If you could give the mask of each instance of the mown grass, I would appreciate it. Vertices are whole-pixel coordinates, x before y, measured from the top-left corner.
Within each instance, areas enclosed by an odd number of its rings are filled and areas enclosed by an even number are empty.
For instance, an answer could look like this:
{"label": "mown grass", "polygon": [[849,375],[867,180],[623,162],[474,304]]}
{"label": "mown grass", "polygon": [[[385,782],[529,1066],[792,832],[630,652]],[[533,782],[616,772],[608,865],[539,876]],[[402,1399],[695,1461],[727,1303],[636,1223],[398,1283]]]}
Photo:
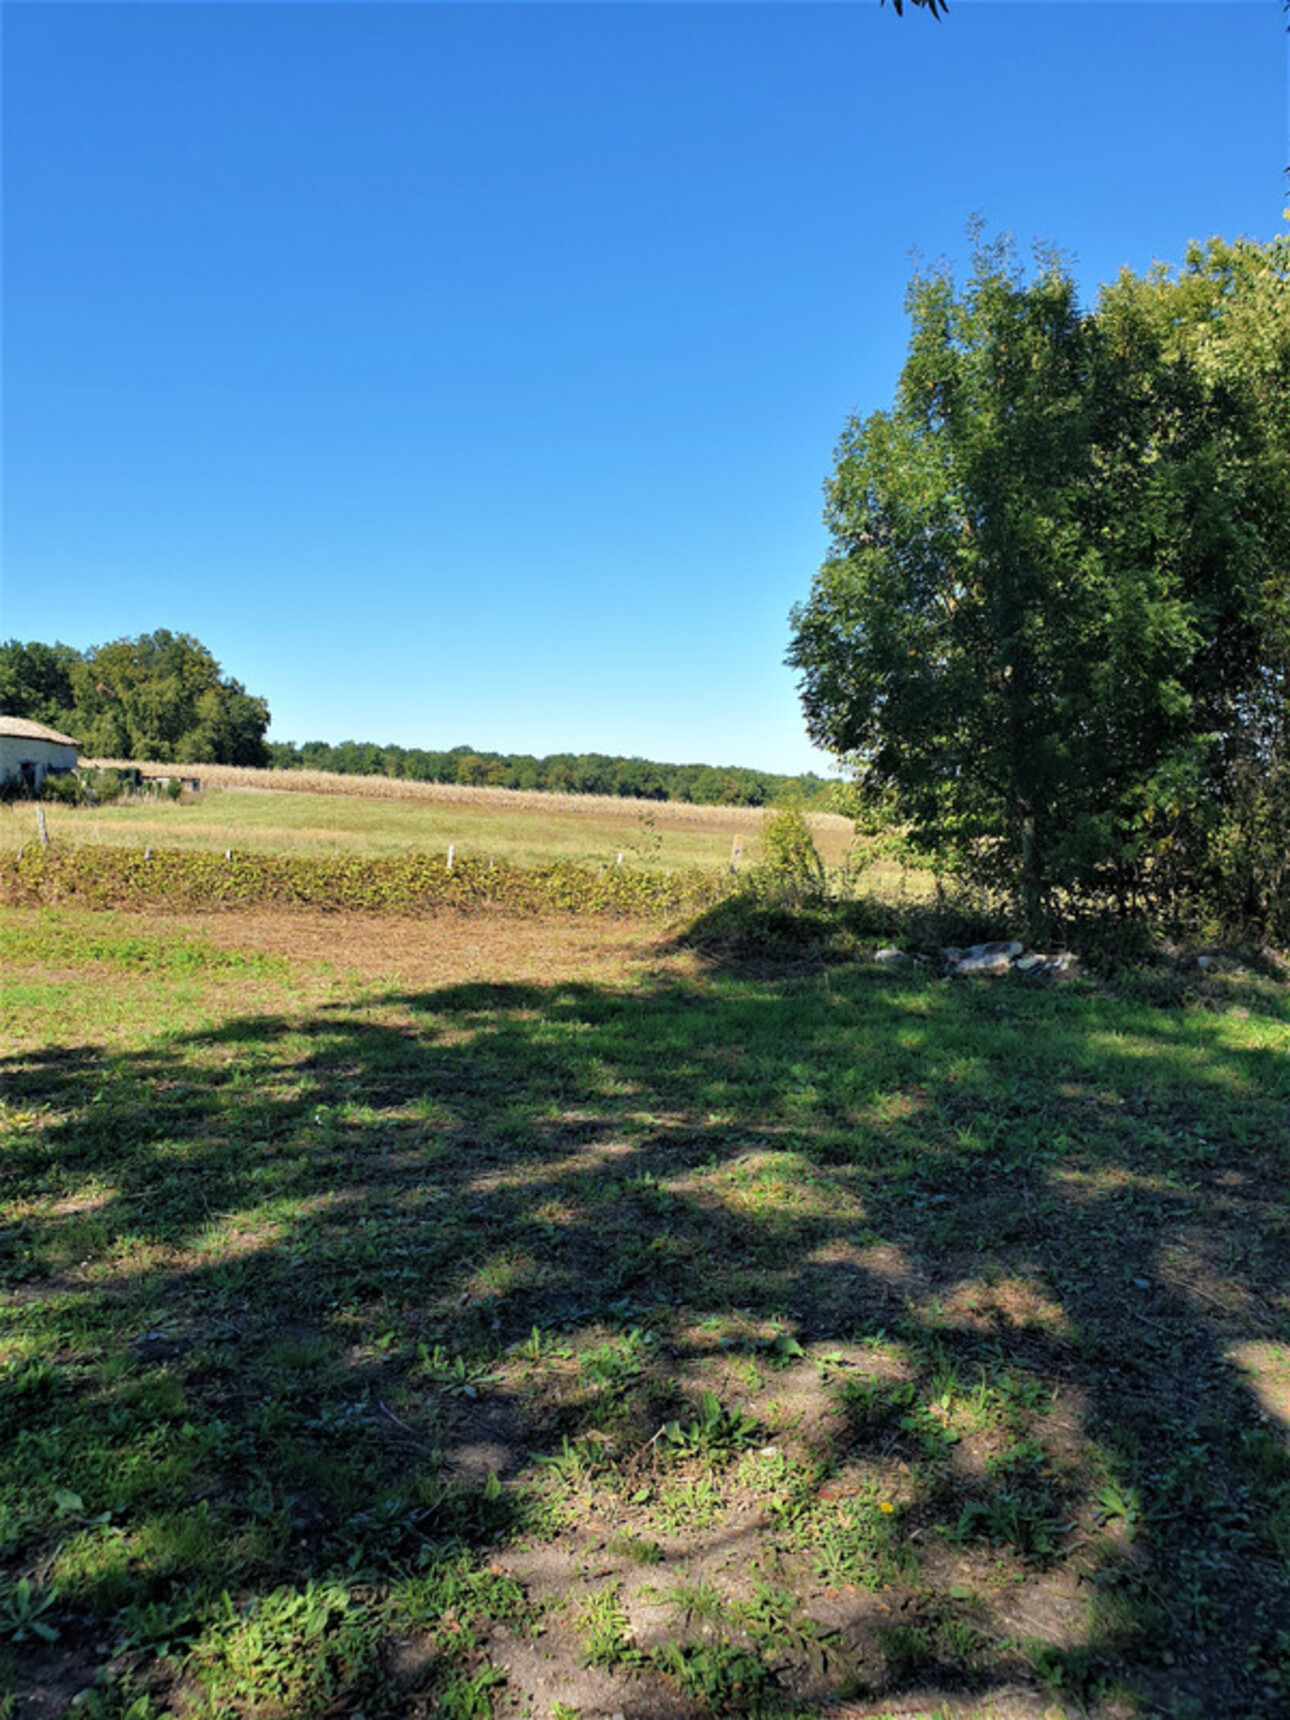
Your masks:
{"label": "mown grass", "polygon": [[1289,993],[1276,968],[1121,981],[940,980],[929,967],[731,959],[731,941],[602,983],[447,985],[425,992],[308,968],[137,920],[31,911],[4,915],[7,1015],[0,1348],[0,1686],[12,1715],[153,1716],[826,1713],[1282,1715],[1290,1692]]}
{"label": "mown grass", "polygon": [[[560,860],[614,865],[621,853],[626,864],[673,870],[729,868],[736,839],[745,865],[758,858],[762,814],[746,809],[615,802],[603,797],[508,795],[501,790],[440,789],[435,795],[393,799],[380,794],[380,779],[367,792],[329,793],[213,786],[175,801],[146,796],[95,808],[45,807],[47,827],[55,842],[104,845],[314,855],[394,855],[446,851],[451,843],[459,856],[489,857],[524,865]],[[0,846],[11,852],[37,840],[36,812],[30,804],[0,805]],[[839,863],[852,838],[848,820],[820,815],[812,824],[829,864]]]}

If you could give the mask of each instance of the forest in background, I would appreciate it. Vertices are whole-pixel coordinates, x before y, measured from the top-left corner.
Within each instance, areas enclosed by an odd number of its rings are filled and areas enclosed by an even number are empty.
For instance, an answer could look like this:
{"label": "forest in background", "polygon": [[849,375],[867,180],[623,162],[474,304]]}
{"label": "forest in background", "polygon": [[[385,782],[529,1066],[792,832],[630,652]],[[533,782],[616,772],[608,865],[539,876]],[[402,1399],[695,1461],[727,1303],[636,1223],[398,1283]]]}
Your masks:
{"label": "forest in background", "polygon": [[544,756],[482,752],[465,745],[441,751],[345,741],[336,746],[316,740],[299,746],[291,742],[270,744],[270,762],[277,769],[305,769],[455,784],[718,805],[761,806],[788,799],[810,806],[821,805],[837,785],[813,773],[786,776],[740,767],[666,763],[601,754],[562,753]]}
{"label": "forest in background", "polygon": [[81,651],[67,645],[12,640],[0,645],[0,713],[35,720],[73,736],[86,757],[174,763],[208,763],[379,776],[405,780],[718,805],[760,806],[786,800],[820,806],[835,786],[813,772],[791,777],[742,767],[668,763],[600,754],[498,754],[460,745],[444,750],[354,741],[267,742],[265,736],[270,721],[269,704],[223,673],[212,653],[193,636],[162,630]]}

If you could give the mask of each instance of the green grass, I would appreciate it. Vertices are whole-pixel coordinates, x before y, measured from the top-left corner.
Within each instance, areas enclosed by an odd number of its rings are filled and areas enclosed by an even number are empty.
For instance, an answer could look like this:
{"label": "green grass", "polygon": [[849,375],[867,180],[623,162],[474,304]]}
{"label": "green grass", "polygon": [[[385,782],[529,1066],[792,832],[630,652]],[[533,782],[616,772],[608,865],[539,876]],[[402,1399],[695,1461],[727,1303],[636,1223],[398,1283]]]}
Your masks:
{"label": "green grass", "polygon": [[90,1716],[521,1713],[535,1662],[552,1672],[538,1713],[621,1709],[815,1715],[845,1696],[902,1710],[930,1689],[988,1715],[993,1694],[1020,1687],[1062,1713],[1280,1715],[1290,1692],[1289,1206],[1290,992],[1274,974],[1032,985],[1018,978],[946,982],[916,967],[676,958],[613,983],[467,984],[420,993],[339,978],[110,915],[4,914],[7,1015],[0,1228],[0,1712],[54,1688]]}

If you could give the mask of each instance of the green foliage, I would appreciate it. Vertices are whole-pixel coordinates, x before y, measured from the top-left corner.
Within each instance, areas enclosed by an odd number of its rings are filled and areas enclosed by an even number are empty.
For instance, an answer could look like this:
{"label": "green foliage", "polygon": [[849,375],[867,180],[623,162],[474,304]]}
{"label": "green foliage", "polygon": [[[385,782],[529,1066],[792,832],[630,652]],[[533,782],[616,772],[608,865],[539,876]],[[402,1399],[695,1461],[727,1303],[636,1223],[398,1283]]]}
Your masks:
{"label": "green foliage", "polygon": [[1290,602],[1285,581],[1290,482],[1290,241],[1195,247],[1179,274],[1124,275],[1085,313],[1066,267],[1050,257],[1026,280],[1005,244],[978,244],[963,288],[942,271],[916,277],[908,293],[913,335],[894,407],[846,428],[827,495],[832,550],[794,619],[792,649],[812,738],[855,763],[864,795],[943,862],[1012,897],[1035,932],[1070,905],[1169,908],[1190,903],[1270,929],[1285,924],[1290,790]]}
{"label": "green foliage", "polygon": [[9,641],[0,646],[0,711],[46,723],[74,736],[87,756],[257,766],[270,761],[264,737],[270,719],[266,701],[249,695],[241,682],[225,677],[213,655],[194,637],[162,630],[76,652],[67,646]]}
{"label": "green foliage", "polygon": [[1043,1499],[1007,1492],[993,1494],[989,1499],[969,1501],[963,1508],[955,1532],[955,1538],[965,1545],[979,1538],[994,1544],[1009,1546],[1023,1557],[1042,1558],[1052,1555],[1058,1543],[1059,1525],[1046,1508]]}
{"label": "green foliage", "polygon": [[709,1713],[749,1715],[762,1711],[776,1689],[775,1676],[756,1653],[725,1641],[684,1646],[668,1642],[657,1656],[660,1669],[675,1679],[684,1693]]}
{"label": "green foliage", "polygon": [[158,905],[196,910],[227,906],[267,905],[416,913],[441,908],[502,908],[518,912],[621,913],[670,915],[715,901],[731,886],[718,874],[646,872],[625,867],[594,870],[565,862],[527,868],[479,858],[458,859],[450,871],[440,856],[410,855],[395,857],[338,856],[314,857],[256,853],[221,854],[176,850],[138,851],[85,845],[74,848],[29,849],[22,857],[0,858],[0,900],[106,908]]}
{"label": "green foliage", "polygon": [[227,1712],[231,1704],[249,1705],[250,1710],[314,1712],[355,1697],[376,1666],[377,1642],[369,1621],[341,1584],[308,1582],[303,1588],[281,1588],[240,1606],[224,1594],[220,1614],[195,1649],[192,1666],[205,1688],[211,1713]]}
{"label": "green foliage", "polygon": [[50,803],[75,806],[85,803],[85,790],[76,772],[59,772],[48,773],[40,785],[39,798]]}
{"label": "green foliage", "polygon": [[583,1641],[583,1666],[611,1668],[639,1667],[645,1658],[635,1644],[629,1620],[616,1588],[608,1587],[588,1596],[577,1615]]}
{"label": "green foliage", "polygon": [[72,681],[72,669],[81,657],[73,648],[60,643],[51,646],[36,642],[23,644],[15,639],[0,644],[0,710],[9,715],[27,718],[66,733],[76,734],[72,727],[75,698]]}
{"label": "green foliage", "polygon": [[16,1643],[23,1643],[33,1638],[46,1642],[55,1642],[61,1633],[47,1616],[55,1604],[57,1596],[36,1587],[25,1575],[0,1595],[0,1633]]}
{"label": "green foliage", "polygon": [[805,806],[822,805],[831,786],[813,772],[787,776],[740,767],[669,763],[596,754],[523,755],[480,752],[464,745],[443,751],[346,741],[334,745],[321,741],[272,743],[269,761],[274,768],[311,770],[533,791],[586,794],[710,805],[763,806],[786,796],[797,796]]}
{"label": "green foliage", "polygon": [[698,1416],[691,1422],[670,1421],[665,1425],[664,1434],[669,1445],[682,1452],[710,1456],[723,1455],[746,1447],[756,1442],[759,1432],[756,1422],[741,1410],[725,1408],[710,1390],[702,1394]]}
{"label": "green foliage", "polygon": [[629,1558],[639,1564],[656,1565],[664,1562],[666,1556],[658,1541],[628,1533],[620,1533],[610,1537],[608,1544],[609,1550],[616,1555]]}
{"label": "green foliage", "polygon": [[[66,772],[48,773],[41,785],[38,798],[47,802],[69,806],[100,806],[118,801],[132,784],[132,775],[113,768],[95,770],[81,769]],[[174,783],[175,795],[179,793],[179,785]]]}
{"label": "green foliage", "polygon": [[801,806],[788,805],[767,815],[762,825],[763,870],[769,877],[795,891],[822,891],[826,883],[825,869]]}

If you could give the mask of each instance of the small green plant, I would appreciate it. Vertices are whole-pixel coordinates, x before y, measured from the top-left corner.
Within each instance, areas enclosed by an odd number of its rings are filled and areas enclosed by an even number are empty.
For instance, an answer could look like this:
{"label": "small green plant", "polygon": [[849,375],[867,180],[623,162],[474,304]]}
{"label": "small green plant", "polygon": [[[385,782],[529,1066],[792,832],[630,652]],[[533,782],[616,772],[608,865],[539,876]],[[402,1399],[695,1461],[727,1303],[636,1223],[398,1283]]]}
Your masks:
{"label": "small green plant", "polygon": [[698,1417],[691,1422],[669,1421],[664,1428],[664,1437],[671,1447],[680,1452],[711,1457],[730,1453],[755,1444],[761,1435],[756,1422],[742,1411],[725,1409],[713,1392],[707,1390],[702,1394]]}
{"label": "small green plant", "polygon": [[605,1462],[603,1448],[599,1442],[587,1436],[571,1442],[565,1434],[561,1440],[560,1451],[536,1457],[534,1461],[559,1482],[572,1487],[584,1486],[603,1470]]}
{"label": "small green plant", "polygon": [[691,1475],[670,1486],[661,1488],[652,1506],[654,1519],[661,1528],[672,1534],[688,1533],[710,1527],[721,1519],[726,1510],[726,1500],[708,1475]]}
{"label": "small green plant", "polygon": [[632,1327],[619,1338],[596,1347],[584,1353],[581,1359],[582,1372],[591,1380],[612,1390],[625,1388],[640,1376],[649,1365],[658,1340],[653,1334]]}
{"label": "small green plant", "polygon": [[608,1544],[609,1551],[621,1557],[628,1557],[640,1564],[651,1565],[661,1563],[665,1556],[662,1548],[658,1542],[639,1535],[628,1533],[619,1533],[610,1537]]}
{"label": "small green plant", "polygon": [[118,1640],[123,1646],[147,1650],[160,1657],[173,1655],[187,1648],[198,1633],[198,1623],[191,1607],[163,1602],[148,1601],[130,1605],[120,1613],[117,1620]]}
{"label": "small green plant", "polygon": [[473,1672],[459,1674],[439,1694],[434,1712],[444,1720],[490,1720],[494,1712],[493,1692],[506,1683],[506,1674],[499,1668],[486,1665]]}
{"label": "small green plant", "polygon": [[[1098,1670],[1095,1653],[1086,1647],[1063,1648],[1040,1640],[1024,1641],[1019,1645],[1027,1655],[1040,1681],[1049,1689],[1064,1692],[1079,1702],[1081,1708],[1099,1701],[1110,1694],[1113,1688],[1113,1680]],[[1171,1704],[1170,1713],[1182,1715],[1188,1711]],[[1195,1714],[1199,1720],[1203,1709],[1196,1707]]]}
{"label": "small green plant", "polygon": [[259,1705],[270,1703],[282,1710],[312,1713],[355,1694],[377,1663],[378,1635],[367,1613],[340,1583],[307,1583],[303,1589],[280,1588],[240,1606],[224,1593],[214,1619],[195,1648],[191,1665],[206,1689],[211,1708],[219,1712],[250,1697]]}
{"label": "small green plant", "polygon": [[1042,1502],[1021,1494],[999,1493],[986,1500],[971,1500],[964,1506],[954,1530],[954,1539],[964,1545],[978,1539],[1010,1547],[1024,1558],[1044,1558],[1055,1552],[1060,1527]]}
{"label": "small green plant", "polygon": [[449,1551],[428,1548],[418,1562],[418,1570],[396,1585],[390,1601],[398,1620],[417,1626],[442,1626],[447,1619],[458,1632],[467,1631],[474,1620],[517,1621],[525,1615],[525,1600],[521,1587],[504,1572],[477,1566],[475,1555],[463,1547]]}
{"label": "small green plant", "polygon": [[1047,1454],[1041,1442],[1032,1436],[1018,1440],[1001,1451],[992,1454],[986,1461],[986,1474],[993,1478],[1012,1476],[1030,1477],[1040,1470],[1047,1460]]}
{"label": "small green plant", "polygon": [[611,1670],[642,1665],[645,1658],[636,1646],[630,1630],[630,1624],[616,1588],[609,1587],[590,1595],[583,1604],[578,1615],[578,1624],[582,1634],[583,1644],[582,1665],[590,1667],[601,1667]]}
{"label": "small green plant", "polygon": [[762,1654],[775,1660],[800,1658],[806,1662],[817,1676],[823,1676],[833,1664],[841,1637],[840,1630],[826,1628],[803,1614],[791,1592],[758,1582],[749,1601],[732,1604],[729,1614],[756,1644]]}
{"label": "small green plant", "polygon": [[701,1580],[696,1583],[680,1583],[663,1591],[661,1598],[682,1615],[687,1625],[697,1620],[710,1625],[722,1626],[731,1609],[724,1595],[710,1582]]}
{"label": "small green plant", "polygon": [[996,1365],[979,1368],[976,1382],[964,1394],[968,1410],[981,1425],[1001,1422],[1016,1430],[1024,1429],[1036,1415],[1046,1415],[1052,1408],[1052,1391],[1040,1382],[1016,1369]]}
{"label": "small green plant", "polygon": [[727,1642],[716,1642],[684,1646],[669,1642],[658,1651],[657,1662],[661,1671],[674,1678],[686,1695],[713,1714],[752,1715],[763,1709],[776,1692],[775,1676],[756,1653]]}
{"label": "small green plant", "polygon": [[930,1402],[925,1401],[915,1381],[893,1382],[865,1378],[844,1382],[842,1397],[862,1430],[894,1428],[913,1438],[928,1456],[937,1457],[959,1442],[960,1436],[949,1420],[956,1402],[953,1389],[942,1382],[933,1382]]}
{"label": "small green plant", "polygon": [[523,1358],[531,1363],[536,1364],[541,1361],[544,1351],[544,1338],[540,1329],[536,1324],[531,1327],[529,1335],[518,1347],[519,1351]]}
{"label": "small green plant", "polygon": [[782,1370],[792,1367],[797,1361],[805,1357],[806,1351],[797,1339],[790,1335],[781,1333],[767,1340],[759,1340],[755,1346],[761,1360],[771,1367]]}
{"label": "small green plant", "polygon": [[845,1504],[811,1511],[798,1523],[798,1537],[811,1548],[815,1572],[824,1581],[834,1587],[856,1587],[873,1590],[911,1572],[915,1560],[909,1546],[900,1543],[897,1511],[887,1502],[871,1497],[846,1500]]}
{"label": "small green plant", "polygon": [[422,1343],[418,1345],[418,1361],[420,1370],[425,1377],[449,1395],[472,1399],[478,1397],[480,1386],[495,1382],[496,1376],[488,1371],[488,1365],[468,1362],[462,1355],[453,1355],[437,1342],[432,1348]]}
{"label": "small green plant", "polygon": [[1139,1496],[1134,1489],[1120,1486],[1112,1483],[1101,1488],[1095,1497],[1095,1517],[1098,1524],[1123,1523],[1126,1539],[1132,1539],[1136,1533],[1141,1517],[1141,1504]]}
{"label": "small green plant", "polygon": [[48,1643],[58,1640],[60,1632],[45,1615],[55,1606],[58,1596],[53,1592],[45,1592],[37,1588],[25,1575],[0,1595],[0,1633],[15,1643],[24,1643],[32,1637]]}
{"label": "small green plant", "polygon": [[138,1692],[135,1680],[130,1674],[119,1677],[110,1677],[104,1682],[90,1689],[77,1699],[74,1711],[78,1720],[162,1720],[163,1711],[158,1708],[149,1694]]}

